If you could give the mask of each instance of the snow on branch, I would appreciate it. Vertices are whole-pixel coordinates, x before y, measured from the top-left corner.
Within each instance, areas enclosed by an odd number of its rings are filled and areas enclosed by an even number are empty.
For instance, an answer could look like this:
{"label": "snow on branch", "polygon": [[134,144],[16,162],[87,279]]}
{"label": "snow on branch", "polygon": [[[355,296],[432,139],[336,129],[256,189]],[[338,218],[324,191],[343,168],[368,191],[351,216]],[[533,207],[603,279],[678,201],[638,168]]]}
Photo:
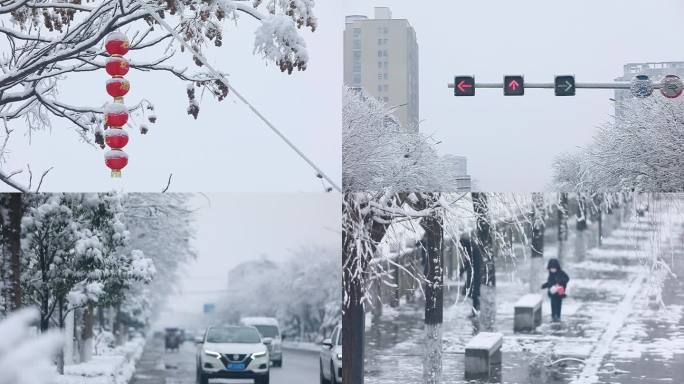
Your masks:
{"label": "snow on branch", "polygon": [[594,136],[592,143],[576,152],[563,154],[557,158],[554,164],[554,182],[560,190],[594,192],[628,191],[673,192],[684,190],[684,110],[684,101],[655,96],[645,99],[628,99],[618,106],[619,113],[614,120],[603,125]]}
{"label": "snow on branch", "polygon": [[452,160],[449,156],[439,156],[431,139],[407,127],[402,127],[393,115],[390,108],[361,89],[345,87],[343,98],[343,138],[342,142],[343,164],[343,186],[346,191],[375,191],[390,187],[397,191],[455,191],[459,189],[458,182],[459,178]]}
{"label": "snow on branch", "polygon": [[[79,0],[22,0],[18,1],[0,1],[0,36],[8,49],[0,58],[0,116],[7,122],[20,121],[22,126],[34,130],[50,128],[54,118],[63,119],[75,128],[78,135],[85,142],[102,146],[102,131],[104,126],[102,106],[76,106],[61,97],[58,90],[68,83],[78,81],[78,74],[102,69],[108,56],[102,47],[104,38],[114,31],[123,30],[130,39],[132,51],[150,50],[153,59],[145,61],[132,60],[130,67],[134,70],[166,73],[178,80],[207,90],[219,100],[223,100],[229,91],[214,75],[202,68],[193,71],[175,66],[172,60],[181,46],[167,31],[157,27],[156,23],[137,0],[108,1],[104,0],[83,1]],[[238,22],[240,15],[247,15],[258,23],[254,39],[254,52],[275,63],[283,71],[305,70],[309,59],[305,42],[300,30],[307,28],[314,32],[317,24],[313,11],[314,0],[271,0],[266,2],[235,0],[144,0],[145,4],[172,24],[186,42],[202,55],[207,46],[223,46],[224,21]],[[143,134],[149,129],[147,124],[155,122],[154,107],[150,102],[140,102],[131,111],[131,124],[138,124]],[[191,107],[188,112],[196,118],[199,108],[193,93],[188,95]],[[203,66],[195,57],[197,67]]]}

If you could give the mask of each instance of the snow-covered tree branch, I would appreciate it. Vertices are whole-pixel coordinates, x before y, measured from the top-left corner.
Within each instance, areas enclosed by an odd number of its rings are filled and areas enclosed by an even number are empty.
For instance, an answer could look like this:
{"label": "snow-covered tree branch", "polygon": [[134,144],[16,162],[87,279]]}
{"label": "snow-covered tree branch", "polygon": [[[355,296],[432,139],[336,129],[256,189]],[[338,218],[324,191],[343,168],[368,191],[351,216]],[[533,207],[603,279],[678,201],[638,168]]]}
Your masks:
{"label": "snow-covered tree branch", "polygon": [[343,138],[342,143],[343,165],[343,188],[347,191],[373,191],[391,188],[397,191],[431,192],[438,191],[457,191],[459,178],[452,160],[447,156],[439,156],[432,140],[416,131],[401,126],[393,116],[389,107],[362,90],[345,87],[343,91]]}
{"label": "snow-covered tree branch", "polygon": [[[77,105],[64,99],[59,91],[66,83],[77,83],[80,73],[96,71],[103,68],[109,56],[103,48],[103,41],[110,32],[123,31],[127,35],[132,52],[152,49],[158,57],[143,61],[134,58],[130,62],[130,68],[140,71],[165,73],[181,82],[188,83],[189,113],[196,118],[199,111],[194,89],[200,87],[222,100],[228,95],[228,88],[215,76],[201,67],[201,63],[196,57],[197,71],[175,65],[171,59],[183,51],[183,47],[147,13],[143,3],[169,22],[188,45],[201,54],[210,46],[222,47],[225,23],[237,23],[244,16],[258,24],[254,39],[254,52],[289,74],[296,70],[305,70],[308,63],[306,44],[300,30],[306,29],[314,31],[317,26],[313,0],[281,0],[257,1],[233,0],[122,0],[115,1],[95,0],[17,0],[0,2],[0,44],[4,51],[0,58],[0,116],[6,125],[16,121],[29,131],[50,128],[55,120],[63,120],[73,127],[83,141],[104,147],[102,134],[104,105]],[[131,124],[137,124],[143,134],[156,120],[153,104],[149,99],[128,103],[132,115]],[[184,92],[187,87],[179,87],[180,92]]]}
{"label": "snow-covered tree branch", "polygon": [[554,165],[554,182],[559,189],[566,191],[590,191],[605,192],[626,191],[671,192],[684,190],[684,110],[684,102],[679,99],[667,99],[655,96],[645,99],[630,99],[625,101],[619,107],[623,112],[612,121],[600,127],[591,144],[577,152],[564,154],[557,158]]}

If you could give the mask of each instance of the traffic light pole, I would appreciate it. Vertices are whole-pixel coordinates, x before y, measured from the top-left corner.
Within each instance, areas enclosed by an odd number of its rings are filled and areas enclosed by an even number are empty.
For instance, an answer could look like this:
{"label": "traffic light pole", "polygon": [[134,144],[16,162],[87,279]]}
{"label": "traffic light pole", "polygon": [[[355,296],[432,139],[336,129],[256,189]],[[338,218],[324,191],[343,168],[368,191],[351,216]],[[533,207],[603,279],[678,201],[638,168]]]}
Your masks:
{"label": "traffic light pole", "polygon": [[[624,89],[629,90],[632,84],[628,82],[617,82],[607,83],[593,82],[579,83],[575,83],[575,88],[592,89]],[[556,89],[555,83],[552,82],[548,83],[531,83],[525,82],[524,87],[527,88],[552,89]],[[474,88],[504,89],[504,83],[475,83]],[[663,86],[659,83],[652,83],[652,89],[659,89]],[[454,89],[457,85],[453,83],[449,83],[447,88]]]}

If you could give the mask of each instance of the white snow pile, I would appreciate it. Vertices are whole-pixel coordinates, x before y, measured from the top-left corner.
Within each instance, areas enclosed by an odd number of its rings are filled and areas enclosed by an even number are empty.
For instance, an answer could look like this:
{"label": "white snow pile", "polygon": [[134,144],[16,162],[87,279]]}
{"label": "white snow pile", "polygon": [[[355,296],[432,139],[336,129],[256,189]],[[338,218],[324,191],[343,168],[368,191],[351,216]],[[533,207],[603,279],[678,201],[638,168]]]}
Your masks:
{"label": "white snow pile", "polygon": [[56,384],[127,384],[131,378],[135,370],[135,366],[142,353],[145,343],[145,338],[138,337],[129,341],[122,346],[113,349],[100,356],[94,356],[89,362],[65,366],[65,371],[63,376],[59,376]]}
{"label": "white snow pile", "polygon": [[35,330],[30,324],[38,320],[39,314],[36,309],[25,309],[14,314],[0,323],[0,384],[45,384],[54,383],[57,375],[56,369],[52,362],[53,357],[58,351],[62,343],[62,337],[57,333],[47,333],[38,337],[35,336]]}

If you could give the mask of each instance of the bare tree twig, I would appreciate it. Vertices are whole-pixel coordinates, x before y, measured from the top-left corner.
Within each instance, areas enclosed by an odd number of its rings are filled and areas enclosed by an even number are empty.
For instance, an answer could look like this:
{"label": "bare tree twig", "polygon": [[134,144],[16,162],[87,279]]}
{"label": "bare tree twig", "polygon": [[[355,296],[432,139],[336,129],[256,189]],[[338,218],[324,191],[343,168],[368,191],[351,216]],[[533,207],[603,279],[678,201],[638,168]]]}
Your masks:
{"label": "bare tree twig", "polygon": [[38,185],[36,189],[36,192],[39,192],[43,182],[44,178],[54,167],[51,167],[44,171],[40,178]]}
{"label": "bare tree twig", "polygon": [[173,173],[170,173],[169,177],[168,178],[167,185],[163,189],[161,193],[166,193],[168,190],[170,186]]}

